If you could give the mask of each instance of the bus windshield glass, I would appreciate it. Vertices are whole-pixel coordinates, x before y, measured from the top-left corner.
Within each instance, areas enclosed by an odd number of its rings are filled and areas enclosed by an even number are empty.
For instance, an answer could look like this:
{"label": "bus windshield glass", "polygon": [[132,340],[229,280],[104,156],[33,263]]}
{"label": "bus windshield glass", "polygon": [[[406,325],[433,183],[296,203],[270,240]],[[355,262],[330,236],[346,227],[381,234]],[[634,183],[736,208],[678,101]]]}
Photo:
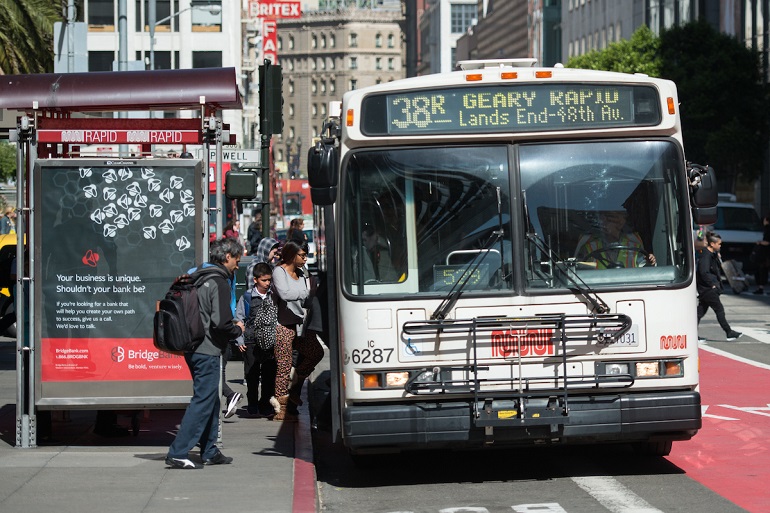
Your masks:
{"label": "bus windshield glass", "polygon": [[[411,294],[445,296],[461,285],[463,295],[501,294],[525,287],[531,291],[574,288],[576,283],[594,288],[671,285],[687,280],[686,210],[681,153],[673,140],[562,143],[367,150],[352,152],[344,168],[342,265],[345,290],[352,295]],[[511,218],[512,170],[520,172],[521,195],[520,212]],[[521,268],[524,282],[517,285],[515,267]],[[512,238],[512,233],[520,233],[519,241]]]}
{"label": "bus windshield glass", "polygon": [[672,284],[686,280],[686,255],[692,251],[686,243],[686,204],[681,155],[676,144],[669,140],[650,141],[596,142],[521,145],[518,155],[528,234],[526,272],[527,286],[531,288],[562,288],[567,285],[564,274],[573,274],[591,287],[617,287]]}
{"label": "bus windshield glass", "polygon": [[343,197],[343,283],[350,294],[424,293],[446,295],[466,271],[468,280],[465,289],[479,293],[499,291],[511,285],[504,275],[511,268],[509,159],[507,146],[486,146],[482,147],[433,147],[414,149],[395,149],[354,152],[348,160]]}

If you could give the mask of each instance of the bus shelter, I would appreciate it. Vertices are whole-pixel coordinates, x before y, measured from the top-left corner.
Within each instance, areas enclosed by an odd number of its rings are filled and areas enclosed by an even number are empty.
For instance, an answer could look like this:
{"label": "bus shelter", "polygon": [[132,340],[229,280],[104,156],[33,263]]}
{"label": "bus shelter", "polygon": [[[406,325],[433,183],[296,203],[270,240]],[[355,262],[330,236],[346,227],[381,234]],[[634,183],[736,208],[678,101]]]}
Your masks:
{"label": "bus shelter", "polygon": [[[17,447],[36,447],[37,414],[40,410],[181,408],[190,401],[190,376],[182,355],[159,352],[152,343],[152,325],[157,300],[163,297],[172,279],[208,257],[209,225],[209,155],[215,155],[216,234],[222,234],[222,146],[235,143],[222,119],[223,110],[243,108],[234,68],[2,76],[0,83],[0,108],[18,110],[17,127],[11,134],[17,143],[17,263],[16,295],[17,333]],[[154,145],[203,145],[206,162],[192,158],[154,158]],[[81,147],[96,144],[120,149],[108,155],[83,157]],[[151,111],[194,111],[198,114],[185,119],[152,117]]]}

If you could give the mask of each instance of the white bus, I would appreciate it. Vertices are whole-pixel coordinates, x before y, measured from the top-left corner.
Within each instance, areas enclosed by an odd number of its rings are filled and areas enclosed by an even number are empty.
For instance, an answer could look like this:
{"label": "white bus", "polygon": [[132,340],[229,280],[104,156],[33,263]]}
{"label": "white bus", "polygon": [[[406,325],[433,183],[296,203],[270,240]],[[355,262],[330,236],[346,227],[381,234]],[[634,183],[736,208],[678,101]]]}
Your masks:
{"label": "white bus", "polygon": [[715,218],[717,198],[713,169],[685,161],[675,84],[646,76],[574,69],[535,67],[533,58],[466,62],[455,72],[401,80],[348,92],[343,97],[339,118],[325,122],[322,138],[309,153],[308,177],[318,216],[319,266],[327,294],[323,297],[331,359],[333,431],[353,454],[432,448],[459,448],[534,444],[627,443],[648,454],[668,455],[673,441],[690,439],[701,427],[692,221],[703,225]]}

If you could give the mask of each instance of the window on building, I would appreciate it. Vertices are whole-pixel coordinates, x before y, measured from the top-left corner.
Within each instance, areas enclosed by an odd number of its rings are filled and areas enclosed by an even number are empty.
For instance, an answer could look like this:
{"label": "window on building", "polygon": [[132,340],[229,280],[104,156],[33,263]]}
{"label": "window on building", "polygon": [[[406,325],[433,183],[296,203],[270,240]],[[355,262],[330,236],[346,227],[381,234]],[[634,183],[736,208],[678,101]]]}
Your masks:
{"label": "window on building", "polygon": [[192,0],[191,20],[193,32],[222,32],[222,4],[221,0]]}
{"label": "window on building", "polygon": [[357,47],[358,45],[358,38],[356,33],[351,33],[349,36],[349,46],[352,47]]}
{"label": "window on building", "polygon": [[392,33],[388,35],[388,48],[394,48],[395,44],[395,37]]}
{"label": "window on building", "polygon": [[289,128],[289,138],[293,139],[295,136],[295,129],[293,126]]}
{"label": "window on building", "polygon": [[321,104],[321,116],[324,117],[325,117],[327,112],[326,108],[326,104]]}
{"label": "window on building", "polygon": [[607,28],[608,32],[608,37],[607,35],[608,43],[614,42],[614,27],[613,25],[609,25]]}
{"label": "window on building", "polygon": [[289,117],[294,117],[295,113],[295,107],[293,103],[292,102],[289,106],[288,113]]}
{"label": "window on building", "polygon": [[326,68],[326,58],[321,58],[319,64],[320,64],[320,68],[321,70],[325,70]]}
{"label": "window on building", "polygon": [[355,79],[350,79],[349,84],[349,90],[355,90],[357,87],[357,80]]}
{"label": "window on building", "polygon": [[336,36],[333,34],[331,34],[329,38],[331,48],[335,48],[336,46]]}
{"label": "window on building", "polygon": [[382,34],[378,33],[375,37],[375,47],[380,48],[382,47],[383,37],[382,39]]}
{"label": "window on building", "polygon": [[330,80],[329,86],[330,92],[333,93],[336,91],[336,83],[333,79],[331,82]]}
{"label": "window on building", "polygon": [[295,91],[295,87],[294,82],[293,80],[289,80],[288,86],[290,95],[294,95]]}
{"label": "window on building", "polygon": [[350,63],[349,68],[352,70],[358,69],[357,61],[357,57],[350,57]]}
{"label": "window on building", "polygon": [[329,68],[330,70],[334,70],[336,66],[334,57],[330,57],[329,60]]}
{"label": "window on building", "polygon": [[317,93],[317,82],[316,80],[312,80],[311,83],[311,91],[313,94]]}
{"label": "window on building", "polygon": [[615,41],[620,41],[622,32],[621,31],[621,24],[619,21],[616,25],[615,32]]}
{"label": "window on building", "polygon": [[294,69],[294,61],[291,59],[285,59],[284,57],[283,61],[286,62],[288,70],[291,71],[295,70]]}
{"label": "window on building", "polygon": [[321,36],[321,48],[326,48],[327,44],[327,40],[325,35],[323,33]]}
{"label": "window on building", "polygon": [[388,70],[394,70],[394,58],[388,58]]}
{"label": "window on building", "polygon": [[116,59],[114,51],[88,51],[88,71],[113,71],[113,63]]}
{"label": "window on building", "polygon": [[312,70],[316,70],[317,68],[317,63],[315,58],[311,58],[310,60],[311,64],[311,68]]}
{"label": "window on building", "polygon": [[317,116],[318,112],[318,105],[315,103],[313,103],[311,109],[312,116]]}
{"label": "window on building", "polygon": [[295,41],[293,36],[289,36],[289,49],[292,50],[295,48]]}
{"label": "window on building", "polygon": [[192,68],[207,68],[222,67],[222,52],[218,51],[192,51]]}
{"label": "window on building", "polygon": [[376,70],[382,70],[382,58],[378,57],[377,57],[375,61],[375,66]]}
{"label": "window on building", "polygon": [[326,94],[326,88],[327,88],[325,80],[321,80],[320,85],[321,94]]}
{"label": "window on building", "polygon": [[311,48],[315,49],[318,48],[318,39],[316,35],[314,33],[311,37]]}
{"label": "window on building", "polygon": [[472,20],[477,17],[477,4],[451,4],[450,15],[450,31],[455,34],[464,33],[471,24]]}
{"label": "window on building", "polygon": [[278,36],[277,39],[277,49],[279,50],[283,50],[283,42],[282,37]]}
{"label": "window on building", "polygon": [[[135,0],[136,15],[135,30],[138,32],[149,32],[149,0]],[[171,11],[170,0],[156,0],[156,14],[155,21],[162,20],[170,16]],[[166,32],[170,31],[171,23],[171,18],[160,24],[156,24],[155,29],[156,32]]]}
{"label": "window on building", "polygon": [[[155,50],[154,53],[154,61],[155,69],[174,69],[171,60],[171,52],[165,51],[159,51]],[[149,58],[149,52],[147,52],[148,60]],[[178,60],[178,51],[177,53],[177,62]]]}
{"label": "window on building", "polygon": [[[115,31],[114,0],[90,0],[88,6],[88,19],[89,31]],[[89,65],[90,61],[90,51],[89,53]]]}

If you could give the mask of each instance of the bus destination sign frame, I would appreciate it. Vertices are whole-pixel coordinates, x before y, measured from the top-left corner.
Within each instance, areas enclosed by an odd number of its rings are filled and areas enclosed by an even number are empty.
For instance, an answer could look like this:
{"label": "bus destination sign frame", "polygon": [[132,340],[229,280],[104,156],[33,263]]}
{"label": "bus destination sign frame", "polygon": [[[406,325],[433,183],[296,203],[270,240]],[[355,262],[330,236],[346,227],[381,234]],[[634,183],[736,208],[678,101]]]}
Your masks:
{"label": "bus destination sign frame", "polygon": [[659,124],[662,120],[660,96],[656,88],[648,85],[571,83],[539,83],[535,84],[502,84],[486,86],[471,86],[375,94],[365,97],[362,102],[362,134],[369,136],[439,135],[478,133],[525,132],[562,130],[579,130],[651,126]]}

